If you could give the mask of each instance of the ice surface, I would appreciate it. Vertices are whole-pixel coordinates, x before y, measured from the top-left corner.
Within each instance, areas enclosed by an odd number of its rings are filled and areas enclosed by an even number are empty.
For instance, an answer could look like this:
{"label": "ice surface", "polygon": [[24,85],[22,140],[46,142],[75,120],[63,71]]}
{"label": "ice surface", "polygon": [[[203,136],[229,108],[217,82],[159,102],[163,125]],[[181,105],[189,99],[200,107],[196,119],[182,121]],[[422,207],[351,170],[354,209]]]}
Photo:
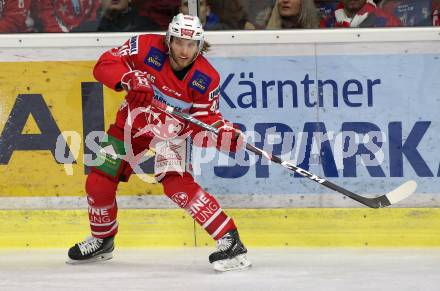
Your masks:
{"label": "ice surface", "polygon": [[359,290],[390,291],[440,291],[440,249],[305,249],[287,248],[271,249],[261,248],[249,250],[248,258],[253,261],[253,267],[247,271],[223,273],[215,273],[208,262],[209,248],[183,248],[181,249],[117,249],[114,253],[114,259],[109,261],[83,265],[65,265],[66,250],[0,250],[0,290],[107,290],[220,290],[224,291],[239,290],[268,290],[355,291]]}

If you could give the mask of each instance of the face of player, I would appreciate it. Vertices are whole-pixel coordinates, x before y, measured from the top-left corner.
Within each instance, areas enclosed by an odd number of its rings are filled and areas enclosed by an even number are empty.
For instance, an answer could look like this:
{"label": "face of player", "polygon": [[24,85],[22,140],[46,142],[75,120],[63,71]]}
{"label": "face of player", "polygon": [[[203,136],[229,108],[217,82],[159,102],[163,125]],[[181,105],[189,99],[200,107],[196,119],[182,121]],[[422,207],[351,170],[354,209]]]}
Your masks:
{"label": "face of player", "polygon": [[198,41],[194,40],[185,39],[176,37],[172,37],[170,45],[170,52],[171,56],[170,60],[173,70],[179,71],[190,65],[196,56],[198,52]]}
{"label": "face of player", "polygon": [[[206,20],[209,8],[208,10],[208,8],[206,0],[200,0],[199,13],[199,18],[204,26],[205,22],[206,24]],[[188,2],[188,0],[183,0],[181,1],[180,12],[181,12],[186,15],[190,14],[189,13]]]}
{"label": "face of player", "polygon": [[344,0],[344,6],[345,10],[351,14],[355,14],[365,5],[366,1],[367,0]]}
{"label": "face of player", "polygon": [[101,0],[101,5],[104,11],[110,11],[108,10],[115,11],[125,11],[128,7],[131,0]]}
{"label": "face of player", "polygon": [[299,15],[301,10],[301,0],[278,0],[277,3],[279,11],[281,17],[290,17]]}

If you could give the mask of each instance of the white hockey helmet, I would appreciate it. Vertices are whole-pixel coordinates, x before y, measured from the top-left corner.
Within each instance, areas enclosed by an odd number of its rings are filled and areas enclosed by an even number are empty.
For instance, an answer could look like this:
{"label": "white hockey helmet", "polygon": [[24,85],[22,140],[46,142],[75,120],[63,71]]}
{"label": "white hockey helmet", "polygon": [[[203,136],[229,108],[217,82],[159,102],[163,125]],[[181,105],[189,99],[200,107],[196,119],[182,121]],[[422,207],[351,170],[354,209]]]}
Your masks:
{"label": "white hockey helmet", "polygon": [[178,15],[174,16],[171,22],[170,22],[166,36],[166,43],[170,49],[171,36],[187,39],[199,41],[198,52],[202,51],[204,40],[204,33],[203,26],[199,18],[195,16],[190,15],[186,15],[179,13]]}

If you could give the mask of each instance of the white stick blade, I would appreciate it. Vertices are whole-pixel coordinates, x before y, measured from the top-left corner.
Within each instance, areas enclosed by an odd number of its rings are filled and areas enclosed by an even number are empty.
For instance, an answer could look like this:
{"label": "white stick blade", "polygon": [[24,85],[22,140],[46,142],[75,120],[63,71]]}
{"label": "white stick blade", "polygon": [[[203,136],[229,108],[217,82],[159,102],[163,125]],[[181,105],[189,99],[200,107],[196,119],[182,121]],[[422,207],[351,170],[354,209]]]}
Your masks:
{"label": "white stick blade", "polygon": [[392,191],[386,194],[387,199],[389,200],[391,204],[394,204],[401,201],[405,199],[415,192],[417,185],[416,181],[412,180],[410,180],[401,185]]}

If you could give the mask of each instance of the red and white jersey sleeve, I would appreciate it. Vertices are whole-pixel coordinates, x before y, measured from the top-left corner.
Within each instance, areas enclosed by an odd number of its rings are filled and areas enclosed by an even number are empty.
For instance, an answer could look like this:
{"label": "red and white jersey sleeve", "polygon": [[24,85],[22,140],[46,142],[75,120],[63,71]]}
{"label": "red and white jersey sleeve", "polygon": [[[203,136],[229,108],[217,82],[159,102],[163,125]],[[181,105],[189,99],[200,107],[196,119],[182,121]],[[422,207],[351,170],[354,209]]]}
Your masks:
{"label": "red and white jersey sleeve", "polygon": [[113,48],[105,52],[99,59],[94,68],[93,73],[95,79],[99,81],[108,87],[114,90],[119,91],[123,88],[118,87],[121,79],[124,74],[132,69],[130,55],[130,45],[131,39],[127,41],[120,47]]}

